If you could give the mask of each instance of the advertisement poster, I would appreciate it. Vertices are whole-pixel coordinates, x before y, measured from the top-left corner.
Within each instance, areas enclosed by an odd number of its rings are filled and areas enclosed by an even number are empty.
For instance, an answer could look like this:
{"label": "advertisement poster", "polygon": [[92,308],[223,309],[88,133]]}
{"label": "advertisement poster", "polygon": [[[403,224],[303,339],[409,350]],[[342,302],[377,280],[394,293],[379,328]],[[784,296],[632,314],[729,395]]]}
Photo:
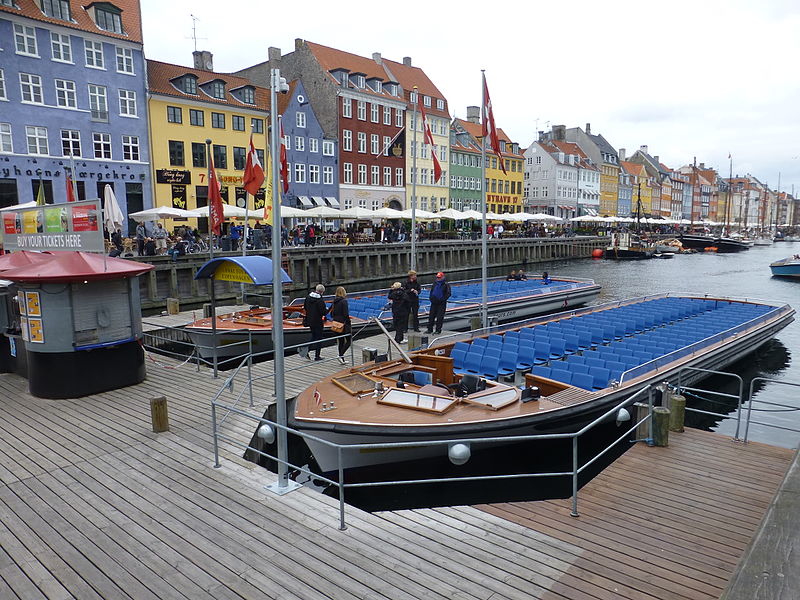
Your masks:
{"label": "advertisement poster", "polygon": [[257,210],[263,210],[265,205],[266,194],[264,188],[260,188],[254,198],[254,208]]}
{"label": "advertisement poster", "polygon": [[171,185],[172,197],[172,207],[179,209],[187,210],[187,189],[185,185]]}
{"label": "advertisement poster", "polygon": [[97,211],[94,207],[88,206],[72,206],[72,230],[76,232],[91,231],[98,231],[98,216]]}
{"label": "advertisement poster", "polygon": [[68,231],[67,212],[66,207],[49,207],[44,209],[44,228],[46,232],[55,233],[60,233]]}
{"label": "advertisement poster", "polygon": [[23,213],[23,233],[37,233],[42,231],[41,227],[42,223],[41,210],[38,209]]}
{"label": "advertisement poster", "polygon": [[27,305],[25,295],[21,293],[17,295],[17,301],[19,308],[20,315],[24,316],[27,315]]}
{"label": "advertisement poster", "polygon": [[25,292],[26,305],[27,309],[26,313],[30,316],[41,316],[40,297],[38,292]]}
{"label": "advertisement poster", "polygon": [[22,233],[21,220],[20,215],[15,212],[4,212],[3,214],[4,234],[17,234]]}
{"label": "advertisement poster", "polygon": [[23,341],[27,342],[29,341],[28,328],[27,318],[21,316],[20,320],[20,324],[21,334]]}
{"label": "advertisement poster", "polygon": [[28,333],[29,341],[33,343],[44,343],[44,335],[42,323],[42,320],[37,318],[28,318]]}
{"label": "advertisement poster", "polygon": [[100,199],[95,199],[60,205],[3,211],[3,246],[7,251],[20,250],[53,251],[73,251],[104,252],[103,232],[100,226],[101,216]]}

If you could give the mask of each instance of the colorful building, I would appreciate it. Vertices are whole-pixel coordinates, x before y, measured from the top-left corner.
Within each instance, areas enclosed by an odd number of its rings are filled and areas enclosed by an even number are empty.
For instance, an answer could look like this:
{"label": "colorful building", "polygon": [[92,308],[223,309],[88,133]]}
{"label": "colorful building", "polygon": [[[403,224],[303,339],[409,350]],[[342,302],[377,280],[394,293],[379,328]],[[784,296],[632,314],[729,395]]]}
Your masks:
{"label": "colorful building", "polygon": [[[251,133],[263,166],[267,144],[269,90],[253,85],[249,80],[228,74],[214,72],[211,53],[195,51],[194,68],[148,60],[150,135],[155,204],[190,210],[208,206],[208,153],[212,156],[221,186],[223,202],[243,205],[245,196],[242,180]],[[263,193],[250,199],[249,210],[263,215],[265,197]],[[197,219],[200,231],[207,231],[208,219]]]}
{"label": "colorful building", "polygon": [[462,128],[457,127],[455,121],[451,128],[450,163],[450,206],[457,210],[466,210],[471,209],[480,211],[482,206],[482,191],[481,148],[479,142],[468,132]]}
{"label": "colorful building", "polygon": [[[621,160],[620,163],[626,173],[630,176],[631,193],[630,216],[643,216],[650,212],[651,202],[651,188],[648,184],[648,174],[643,164]],[[620,158],[623,159],[624,153],[620,151]]]}
{"label": "colorful building", "polygon": [[585,131],[578,127],[566,129],[566,140],[577,144],[599,169],[600,176],[599,183],[599,213],[604,216],[616,216],[619,202],[619,189],[620,173],[619,158],[616,150],[601,134],[591,134],[591,124],[587,122]]}
{"label": "colorful building", "polygon": [[119,0],[86,4],[64,0],[59,2],[0,1],[0,192],[0,207],[35,200],[41,185],[47,203],[65,202],[67,197],[66,175],[72,171],[79,199],[103,197],[105,185],[111,186],[124,213],[151,207],[145,74],[139,1]]}

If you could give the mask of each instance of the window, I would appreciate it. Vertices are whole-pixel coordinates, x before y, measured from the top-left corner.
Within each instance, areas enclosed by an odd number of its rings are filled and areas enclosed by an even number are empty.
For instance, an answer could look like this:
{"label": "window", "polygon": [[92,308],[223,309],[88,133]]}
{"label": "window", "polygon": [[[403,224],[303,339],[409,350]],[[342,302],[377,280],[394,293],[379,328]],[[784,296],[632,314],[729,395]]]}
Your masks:
{"label": "window", "polygon": [[139,140],[138,136],[123,135],[122,138],[123,156],[123,160],[130,161],[139,161],[140,157],[139,144]]}
{"label": "window", "polygon": [[367,136],[365,132],[358,132],[358,152],[362,153],[366,153],[367,149]]}
{"label": "window", "polygon": [[264,132],[264,122],[262,119],[252,118],[251,121],[252,132],[260,134]]}
{"label": "window", "polygon": [[56,79],[55,82],[57,105],[63,108],[77,108],[76,90],[76,86],[75,82],[66,80]]}
{"label": "window", "polygon": [[189,109],[190,119],[190,125],[194,126],[203,127],[204,125],[204,111],[195,109]]}
{"label": "window", "polygon": [[185,76],[182,80],[182,88],[185,93],[195,95],[197,94],[197,81],[195,77],[191,76]]}
{"label": "window", "polygon": [[[116,69],[118,73],[134,74],[133,57],[133,53],[132,49],[126,48],[116,47]],[[185,78],[190,80],[194,83],[193,78]]]}
{"label": "window", "polygon": [[168,122],[173,123],[182,124],[182,109],[179,107],[167,106],[167,118]]}
{"label": "window", "polygon": [[296,163],[294,166],[294,174],[296,183],[305,183],[306,179],[306,165],[301,163]]}
{"label": "window", "polygon": [[311,153],[318,153],[319,151],[319,140],[316,138],[308,138],[309,146],[308,151]]}
{"label": "window", "polygon": [[211,83],[211,94],[214,98],[221,99],[225,99],[225,92],[224,83],[220,81],[215,81]]}
{"label": "window", "polygon": [[207,167],[206,156],[206,149],[205,144],[193,142],[191,146],[192,150],[192,163],[193,167],[203,168]]}
{"label": "window", "polygon": [[383,109],[383,124],[386,125],[391,125],[391,115],[392,109],[388,106],[384,106]]}
{"label": "window", "polygon": [[334,143],[331,141],[323,140],[322,148],[323,152],[322,152],[324,156],[334,156]]}
{"label": "window", "polygon": [[375,186],[380,185],[380,167],[377,165],[371,165],[371,184]]}
{"label": "window", "polygon": [[38,56],[35,32],[35,28],[31,26],[27,26],[15,23],[14,26],[15,48],[17,54],[22,54],[32,56]]}
{"label": "window", "polygon": [[425,96],[424,94],[423,99],[423,103],[425,107],[430,107],[431,105],[431,97],[429,96]]}
{"label": "window", "polygon": [[0,99],[4,99],[3,100],[7,99],[6,92],[4,76],[4,72],[3,69],[0,69]]}
{"label": "window", "polygon": [[218,168],[223,169],[227,169],[227,150],[226,146],[222,145],[213,145],[212,152],[214,165]]}
{"label": "window", "polygon": [[322,166],[322,181],[323,185],[333,185],[333,166]]}
{"label": "window", "polygon": [[120,34],[124,33],[123,30],[121,20],[121,11],[109,4],[104,4],[105,8],[101,8],[95,5],[95,18],[97,26],[101,29]]}
{"label": "window", "polygon": [[320,184],[320,169],[319,165],[309,164],[308,167],[309,184]]}
{"label": "window", "polygon": [[437,109],[443,111],[445,108],[445,104],[443,99],[437,99]]}
{"label": "window", "polygon": [[358,88],[362,88],[362,90],[365,86],[365,77],[362,75],[357,75],[356,78],[356,83]]}
{"label": "window", "polygon": [[371,134],[370,141],[371,150],[371,154],[376,156],[380,154],[379,142],[380,138],[378,134]]}
{"label": "window", "polygon": [[366,121],[366,101],[357,101],[357,116],[358,120]]}
{"label": "window", "polygon": [[392,171],[391,167],[384,167],[383,172],[383,178],[384,180],[383,185],[389,187],[387,186],[391,186],[392,176]]}
{"label": "window", "polygon": [[111,135],[107,133],[94,133],[93,138],[94,158],[109,159],[112,159],[111,146]]}
{"label": "window", "polygon": [[184,166],[184,145],[182,141],[175,141],[171,140],[168,142],[169,152],[169,160],[171,166]]}
{"label": "window", "polygon": [[80,132],[76,130],[61,130],[62,156],[71,156],[80,157],[81,155],[80,140]]}
{"label": "window", "polygon": [[358,185],[366,185],[367,181],[367,166],[364,164],[358,164]]}
{"label": "window", "polygon": [[352,163],[343,163],[343,183],[348,184],[352,184],[353,180],[353,167]]}
{"label": "window", "polygon": [[234,115],[231,118],[232,125],[232,129],[238,131],[245,131],[245,117]]}
{"label": "window", "polygon": [[0,123],[0,152],[6,152],[10,153],[13,151],[11,123]]}
{"label": "window", "polygon": [[305,151],[305,138],[302,136],[295,136],[295,150],[298,151]]}
{"label": "window", "polygon": [[342,117],[352,118],[352,99],[348,98],[342,98]]}
{"label": "window", "polygon": [[352,130],[343,130],[343,151],[352,151]]}
{"label": "window", "polygon": [[225,128],[225,115],[222,113],[211,112],[212,122],[212,128],[216,128],[223,129]]}
{"label": "window", "polygon": [[19,75],[22,98],[22,102],[38,104],[43,104],[43,98],[41,78],[40,76],[26,73],[20,73]]}
{"label": "window", "polygon": [[403,118],[403,114],[402,109],[398,108],[396,109],[395,110],[395,126],[400,128],[403,127],[404,123]]}
{"label": "window", "polygon": [[52,59],[55,61],[71,63],[72,61],[71,44],[69,35],[62,35],[51,31],[51,45]]}
{"label": "window", "polygon": [[389,84],[389,91],[390,95],[395,96],[397,96],[397,84],[391,83],[393,84]]}
{"label": "window", "polygon": [[380,114],[379,112],[380,108],[378,104],[372,103],[370,105],[371,118],[371,122],[378,123]]}
{"label": "window", "polygon": [[424,185],[427,185],[428,181],[428,169],[426,168],[421,168],[420,171],[420,183]]}
{"label": "window", "polygon": [[106,87],[92,84],[88,84],[91,115],[93,121],[108,122],[108,117],[107,92]]}
{"label": "window", "polygon": [[399,167],[395,169],[395,187],[403,187],[404,172],[402,167]]}
{"label": "window", "polygon": [[418,99],[418,93],[415,91],[411,91],[409,95],[409,102],[413,104],[417,103]]}
{"label": "window", "polygon": [[306,116],[304,112],[297,112],[296,115],[296,126],[299,128],[306,128]]}
{"label": "window", "polygon": [[135,91],[119,89],[119,94],[120,115],[123,116],[135,117],[137,116],[136,95]]}
{"label": "window", "polygon": [[242,89],[241,94],[242,101],[247,104],[255,104],[255,90],[251,87],[247,86]]}
{"label": "window", "polygon": [[103,53],[102,42],[97,42],[88,40],[84,40],[85,56],[85,60],[86,66],[100,69],[104,69]]}
{"label": "window", "polygon": [[233,168],[236,170],[242,170],[245,168],[246,158],[246,149],[243,147],[233,147]]}
{"label": "window", "polygon": [[374,89],[377,93],[381,93],[382,91],[382,82],[380,81],[375,81],[374,84]]}
{"label": "window", "polygon": [[70,21],[71,19],[69,4],[69,0],[41,0],[41,8],[45,15],[65,21]]}
{"label": "window", "polygon": [[385,156],[389,155],[391,140],[392,139],[388,136],[383,136],[383,144],[381,149],[382,151],[381,153]]}

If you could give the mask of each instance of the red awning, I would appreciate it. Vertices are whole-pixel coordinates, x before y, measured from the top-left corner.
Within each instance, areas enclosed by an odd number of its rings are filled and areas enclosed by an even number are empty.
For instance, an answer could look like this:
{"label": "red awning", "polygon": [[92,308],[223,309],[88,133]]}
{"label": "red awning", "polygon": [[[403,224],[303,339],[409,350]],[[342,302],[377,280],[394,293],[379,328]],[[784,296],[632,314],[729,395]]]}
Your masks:
{"label": "red awning", "polygon": [[51,255],[49,260],[18,267],[2,272],[2,278],[18,282],[77,282],[124,278],[137,276],[154,268],[152,265],[85,252],[56,252]]}
{"label": "red awning", "polygon": [[49,260],[53,255],[48,252],[34,252],[22,250],[0,256],[0,273],[13,269],[30,265]]}

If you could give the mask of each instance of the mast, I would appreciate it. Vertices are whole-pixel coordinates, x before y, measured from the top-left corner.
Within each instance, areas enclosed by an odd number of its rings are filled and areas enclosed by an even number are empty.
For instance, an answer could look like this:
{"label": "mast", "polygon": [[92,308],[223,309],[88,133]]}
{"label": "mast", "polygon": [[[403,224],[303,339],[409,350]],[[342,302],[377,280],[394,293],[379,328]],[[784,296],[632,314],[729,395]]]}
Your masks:
{"label": "mast", "polygon": [[[488,313],[487,298],[488,294],[487,285],[487,255],[488,251],[487,244],[487,219],[486,215],[487,211],[486,158],[486,136],[484,136],[481,142],[481,186],[482,190],[481,199],[481,210],[482,214],[481,229],[481,279],[482,301],[481,310],[482,328],[488,327]],[[482,104],[482,118],[487,120],[486,96],[484,92],[486,88],[485,79],[485,71],[481,69],[482,77],[482,86],[481,90]]]}
{"label": "mast", "polygon": [[729,153],[730,164],[729,162],[729,175],[726,198],[725,223],[725,229],[726,235],[730,235],[730,226],[729,222],[730,218],[730,211],[732,179],[732,158]]}
{"label": "mast", "polygon": [[411,247],[410,268],[416,271],[416,206],[417,202],[416,187],[417,179],[418,175],[417,170],[417,121],[418,117],[417,108],[418,97],[419,95],[417,86],[413,86],[413,92],[414,97],[413,108],[413,137],[412,146],[413,150],[412,157],[412,194],[411,217]]}

